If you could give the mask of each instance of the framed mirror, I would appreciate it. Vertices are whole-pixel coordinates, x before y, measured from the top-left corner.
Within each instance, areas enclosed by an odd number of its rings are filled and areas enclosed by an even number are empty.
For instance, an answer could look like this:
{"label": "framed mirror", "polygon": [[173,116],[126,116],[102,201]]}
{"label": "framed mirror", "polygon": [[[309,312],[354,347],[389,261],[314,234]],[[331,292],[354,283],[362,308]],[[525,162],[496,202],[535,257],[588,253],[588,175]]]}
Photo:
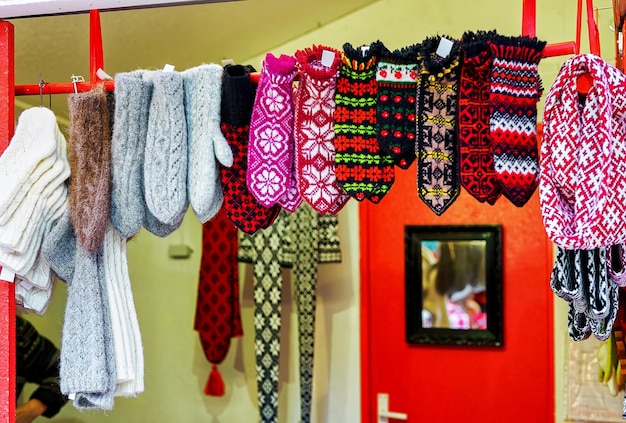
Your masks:
{"label": "framed mirror", "polygon": [[500,225],[460,225],[424,226],[410,225],[405,227],[405,264],[406,342],[418,344],[444,344],[490,346],[503,346],[502,334],[502,229]]}

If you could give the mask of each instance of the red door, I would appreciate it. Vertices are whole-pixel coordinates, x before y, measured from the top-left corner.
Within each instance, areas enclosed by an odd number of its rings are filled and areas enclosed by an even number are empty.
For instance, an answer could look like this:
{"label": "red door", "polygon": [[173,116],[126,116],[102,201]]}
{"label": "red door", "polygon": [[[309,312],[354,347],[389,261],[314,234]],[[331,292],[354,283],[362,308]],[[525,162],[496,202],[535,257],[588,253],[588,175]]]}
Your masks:
{"label": "red door", "polygon": [[[379,205],[360,203],[362,410],[362,422],[377,423],[377,393],[389,393],[389,411],[407,413],[409,422],[451,422],[476,423],[554,422],[552,301],[553,295],[548,285],[552,262],[552,245],[547,238],[542,224],[537,194],[522,208],[517,208],[502,196],[494,206],[480,203],[464,191],[453,205],[439,218],[417,198],[415,183],[416,178],[414,165],[410,170],[397,172],[395,185]],[[503,231],[503,347],[469,347],[409,344],[405,342],[404,251],[404,225],[476,224],[502,224]]]}

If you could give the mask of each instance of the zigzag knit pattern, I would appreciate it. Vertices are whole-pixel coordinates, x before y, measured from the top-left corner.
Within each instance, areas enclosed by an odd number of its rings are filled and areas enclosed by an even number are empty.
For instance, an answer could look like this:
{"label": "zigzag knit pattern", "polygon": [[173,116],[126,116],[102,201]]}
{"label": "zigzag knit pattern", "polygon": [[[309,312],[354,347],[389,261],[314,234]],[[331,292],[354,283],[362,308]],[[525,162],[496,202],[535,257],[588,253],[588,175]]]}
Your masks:
{"label": "zigzag knit pattern", "polygon": [[[303,199],[316,211],[323,214],[328,213],[334,208],[341,209],[350,198],[337,183],[334,166],[335,160],[335,147],[333,142],[335,138],[334,121],[336,83],[341,62],[341,52],[324,46],[314,46],[310,49],[301,50],[295,53],[301,70],[301,76],[296,95],[294,134],[296,145],[296,168],[299,192]],[[321,59],[324,50],[334,53],[334,60],[330,67],[322,66]]]}
{"label": "zigzag knit pattern", "polygon": [[265,59],[260,77],[251,117],[248,156],[247,184],[250,191],[261,205],[270,207],[277,203],[281,197],[286,194],[291,184],[291,177],[293,162],[292,140],[293,118],[292,84],[295,77],[295,58],[284,55],[277,58],[269,52]]}
{"label": "zigzag knit pattern", "polygon": [[372,48],[357,50],[346,42],[342,59],[342,64],[335,97],[336,108],[335,113],[335,170],[338,183],[348,195],[360,201],[367,199],[374,203],[379,203],[392,186],[395,176],[393,158],[382,153],[376,137],[376,117],[377,85],[375,76],[377,59]]}
{"label": "zigzag knit pattern", "polygon": [[491,81],[490,108],[491,112],[490,125],[494,156],[494,164],[499,181],[504,190],[504,194],[514,205],[521,207],[529,200],[537,186],[538,166],[538,150],[536,137],[537,105],[542,92],[541,82],[538,71],[538,65],[545,42],[525,36],[519,37],[493,36],[489,43],[493,58]]}
{"label": "zigzag knit pattern", "polygon": [[[541,165],[539,183],[539,196],[544,225],[549,238],[560,247],[568,249],[590,249],[623,244],[626,240],[626,146],[623,141],[626,137],[626,127],[623,123],[626,112],[626,76],[620,71],[595,55],[577,55],[565,62],[546,98],[544,113],[544,133],[541,149]],[[584,105],[580,105],[576,81],[585,72],[593,79],[593,84],[587,94]]]}
{"label": "zigzag knit pattern", "polygon": [[376,127],[378,141],[382,151],[392,157],[396,165],[402,169],[407,169],[415,160],[415,111],[416,87],[418,70],[417,57],[419,45],[406,47],[400,50],[390,51],[380,42],[379,49],[379,56],[377,64],[376,79],[378,85]]}

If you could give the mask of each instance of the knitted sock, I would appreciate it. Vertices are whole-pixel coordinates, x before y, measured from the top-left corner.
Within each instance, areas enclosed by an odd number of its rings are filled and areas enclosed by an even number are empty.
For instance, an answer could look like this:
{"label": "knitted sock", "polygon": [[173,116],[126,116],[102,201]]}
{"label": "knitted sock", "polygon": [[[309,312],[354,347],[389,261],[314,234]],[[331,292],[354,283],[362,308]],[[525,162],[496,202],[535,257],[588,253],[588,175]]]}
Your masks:
{"label": "knitted sock", "polygon": [[414,45],[390,52],[383,44],[379,42],[376,76],[378,94],[377,98],[376,131],[379,144],[383,152],[392,157],[396,165],[403,169],[407,169],[415,159],[415,98],[418,66],[416,60],[420,45]]}
{"label": "knitted sock", "polygon": [[293,117],[292,84],[296,75],[295,64],[295,58],[283,54],[278,58],[269,52],[264,61],[259,81],[251,119],[248,153],[247,185],[249,190],[261,205],[271,208],[290,188],[293,156],[290,152],[292,143]]}
{"label": "knitted sock", "polygon": [[41,251],[43,256],[59,279],[68,284],[72,280],[75,268],[76,240],[72,226],[70,213],[68,208],[64,213],[55,223],[44,238]]}
{"label": "knitted sock", "polygon": [[334,116],[335,126],[335,170],[338,183],[348,195],[360,201],[367,198],[374,203],[380,202],[393,183],[395,177],[393,160],[389,155],[382,153],[376,137],[376,102],[377,96],[375,44],[357,50],[347,43],[343,45],[342,65],[338,79],[335,99],[336,107]]}
{"label": "knitted sock", "polygon": [[224,203],[229,219],[241,230],[246,233],[251,234],[272,224],[280,211],[280,207],[276,205],[269,208],[262,206],[249,191],[246,182],[248,147],[249,126],[253,102],[255,97],[253,87],[250,81],[250,72],[254,70],[250,66],[234,65],[229,65],[224,68],[224,77],[222,85],[222,98],[221,129],[233,153],[233,165],[229,168],[220,168],[223,189]]}
{"label": "knitted sock", "polygon": [[339,222],[337,217],[332,215],[318,215],[317,220],[317,225],[319,233],[318,245],[319,253],[319,263],[338,263],[342,262],[342,258],[340,244],[340,240],[338,232],[339,228]]}
{"label": "knitted sock", "polygon": [[208,378],[204,394],[220,396],[224,394],[224,386],[216,366],[225,359],[229,349],[231,338],[243,335],[240,313],[239,294],[239,281],[237,259],[237,242],[238,234],[237,229],[228,218],[226,210],[222,209],[214,218],[203,225],[203,248],[201,260],[194,329],[198,331],[205,356],[209,362],[213,363],[213,369]]}
{"label": "knitted sock", "polygon": [[89,92],[69,95],[68,100],[70,116],[70,140],[69,157],[71,172],[69,196],[72,221],[78,243],[90,252],[95,252],[102,243],[109,218],[110,205],[111,153],[111,136],[105,92],[101,86]]}
{"label": "knitted sock", "polygon": [[491,75],[490,116],[490,126],[494,156],[494,163],[498,179],[504,190],[504,194],[514,205],[521,207],[529,200],[536,188],[539,169],[538,158],[538,149],[536,137],[537,105],[542,93],[541,81],[538,71],[538,65],[545,42],[525,36],[517,37],[497,36],[491,38],[489,44],[493,57],[493,65]]}
{"label": "knitted sock", "polygon": [[174,72],[156,71],[153,76],[153,93],[150,107],[144,165],[144,184],[146,204],[156,219],[167,225],[173,225],[187,209],[188,205],[187,188],[188,155],[187,144],[187,130],[184,105],[184,94],[183,79],[180,73]]}
{"label": "knitted sock", "polygon": [[111,153],[111,221],[117,232],[126,239],[135,235],[142,227],[145,217],[145,206],[144,193],[142,187],[144,157],[150,104],[152,92],[152,84],[142,78],[142,72],[119,73],[115,75],[115,94],[116,98],[115,121],[112,138]]}
{"label": "knitted sock", "polygon": [[480,202],[486,202],[493,205],[502,193],[502,187],[498,181],[493,162],[493,152],[489,122],[490,113],[489,102],[492,59],[487,40],[496,35],[495,31],[485,32],[480,31],[476,33],[467,31],[463,36],[461,47],[464,53],[461,68],[461,76],[458,97],[458,131],[460,170],[461,184],[465,190]]}
{"label": "knitted sock", "polygon": [[188,147],[188,178],[187,182],[189,199],[191,205],[198,220],[203,223],[214,217],[221,206],[223,198],[221,183],[219,179],[219,166],[216,159],[224,166],[232,166],[233,160],[232,153],[219,127],[220,119],[221,88],[223,68],[216,64],[205,64],[182,72],[184,82],[185,94],[185,107],[187,119]]}
{"label": "knitted sock", "polygon": [[[419,70],[417,93],[416,153],[418,161],[418,171],[417,184],[419,197],[435,214],[440,215],[456,200],[460,191],[458,153],[456,126],[457,99],[459,76],[459,42],[449,37],[439,37],[423,40],[418,58]],[[443,57],[436,53],[440,43],[445,44],[444,38],[452,43],[449,53]]]}
{"label": "knitted sock", "polygon": [[44,160],[53,155],[57,148],[57,141],[55,137],[56,117],[51,110],[41,107],[34,107],[24,111],[20,116],[13,136],[9,145],[0,157],[0,178],[3,182],[3,187],[0,191],[0,223],[5,223],[13,213],[6,213],[11,204],[18,205],[27,193],[34,182],[55,162]]}
{"label": "knitted sock", "polygon": [[[294,135],[296,152],[295,159],[299,192],[304,200],[317,212],[324,214],[335,208],[340,209],[346,204],[350,198],[337,183],[335,172],[334,121],[336,81],[341,63],[341,52],[326,46],[314,46],[309,49],[300,50],[295,53],[300,69],[300,79],[295,99]],[[333,59],[327,67],[321,62],[325,50],[331,54]]]}

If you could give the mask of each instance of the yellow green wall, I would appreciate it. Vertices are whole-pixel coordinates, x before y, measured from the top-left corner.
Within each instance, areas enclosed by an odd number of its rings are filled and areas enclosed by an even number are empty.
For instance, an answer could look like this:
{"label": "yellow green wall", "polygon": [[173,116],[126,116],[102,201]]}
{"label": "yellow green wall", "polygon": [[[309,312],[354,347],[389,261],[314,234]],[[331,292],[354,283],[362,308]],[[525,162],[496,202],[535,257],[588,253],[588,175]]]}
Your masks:
{"label": "yellow green wall", "polygon": [[[241,266],[241,295],[244,337],[233,342],[229,355],[220,369],[226,383],[227,395],[222,398],[207,398],[201,393],[210,367],[203,355],[193,324],[200,249],[200,225],[189,212],[182,228],[166,239],[159,239],[144,231],[128,244],[129,264],[146,357],[146,392],[134,399],[119,399],[112,413],[79,413],[68,405],[54,421],[67,423],[100,422],[200,422],[223,423],[254,422],[257,418],[252,316],[253,305],[250,269],[245,265]],[[360,421],[359,330],[358,208],[354,201],[340,215],[341,235],[344,263],[320,266],[313,414],[315,422],[356,422]],[[391,49],[421,41],[424,37],[439,34],[460,37],[465,30],[495,29],[504,34],[519,35],[521,28],[521,0],[489,0],[469,2],[464,0],[380,0],[348,16],[274,48],[271,52],[292,54],[295,50],[315,44],[325,44],[339,48],[347,41],[355,45],[381,40]],[[299,398],[297,356],[297,323],[293,298],[293,287],[286,280],[283,298],[283,321],[280,381],[280,422],[297,422],[299,418]],[[574,39],[576,2],[569,0],[538,0],[537,31],[539,37],[550,43]],[[564,420],[561,406],[563,346],[567,340],[563,303],[555,301],[556,422]],[[59,341],[66,289],[60,285],[51,308],[44,318],[33,317],[34,323],[54,340]],[[603,57],[613,62],[612,34],[608,28],[612,23],[611,11],[600,11],[600,31],[603,36]],[[540,69],[546,92],[566,57],[544,59]],[[181,261],[168,259],[167,246],[182,242],[189,244],[195,250],[190,259]],[[294,2],[294,13],[306,13],[306,7],[314,7],[315,2]],[[245,61],[259,68],[265,52]],[[596,6],[611,6],[610,0],[596,1]]]}

